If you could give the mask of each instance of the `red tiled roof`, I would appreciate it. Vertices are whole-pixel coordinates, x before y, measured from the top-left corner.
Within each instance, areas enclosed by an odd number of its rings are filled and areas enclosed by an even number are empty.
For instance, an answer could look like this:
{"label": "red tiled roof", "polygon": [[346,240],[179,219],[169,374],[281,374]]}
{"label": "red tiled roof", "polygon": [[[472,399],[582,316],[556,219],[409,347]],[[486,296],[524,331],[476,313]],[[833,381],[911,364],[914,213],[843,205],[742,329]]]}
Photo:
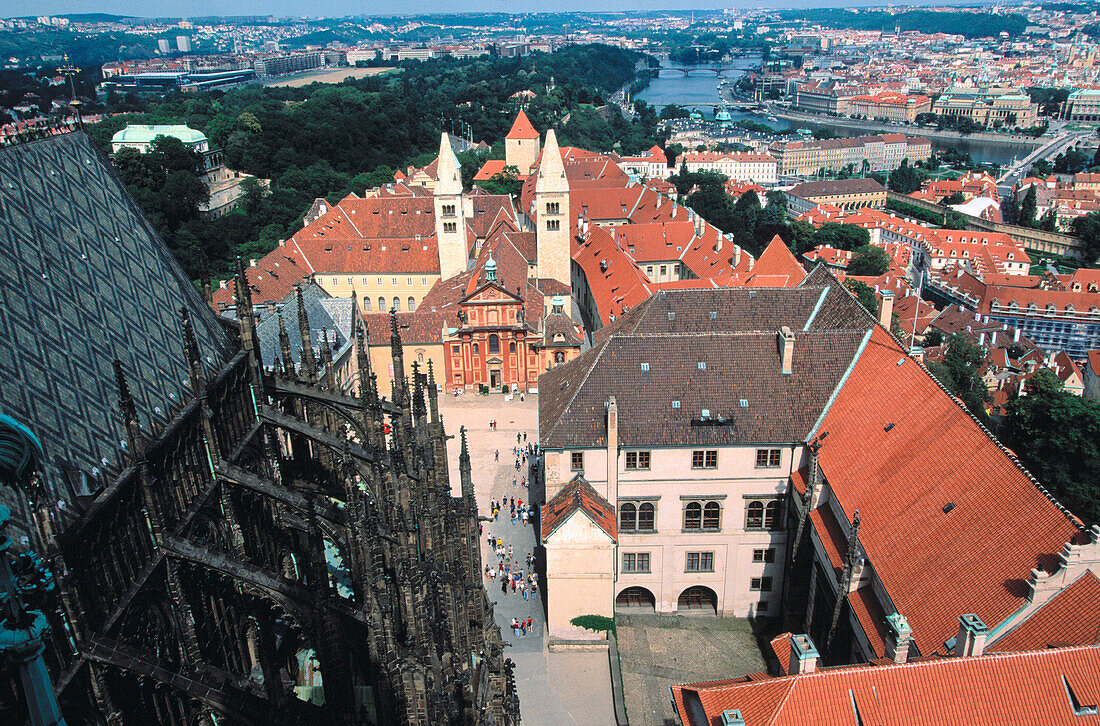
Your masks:
{"label": "red tiled roof", "polygon": [[870,644],[874,653],[879,656],[884,656],[887,633],[886,618],[887,614],[883,609],[871,585],[865,585],[850,593],[848,599],[849,606],[856,617]]}
{"label": "red tiled roof", "polygon": [[[877,327],[817,431],[830,433],[820,453],[821,467],[843,512],[861,511],[860,542],[898,611],[908,619],[922,654],[943,651],[945,641],[955,634],[957,615],[974,612],[992,628],[1025,603],[1029,570],[1035,567],[1053,570],[1056,553],[1078,533],[1079,525],[1040,490],[1025,470],[881,328]],[[989,507],[990,492],[997,492],[998,506]]]}
{"label": "red tiled roof", "polygon": [[1094,712],[1077,715],[1066,686],[1067,682],[1079,707],[1094,708],[1100,700],[1100,645],[1055,650],[961,658],[928,658],[899,665],[870,665],[823,669],[807,674],[762,679],[750,678],[671,686],[673,702],[684,726],[720,726],[723,711],[738,709],[747,726],[812,726],[859,724],[901,726],[935,724],[942,726],[1000,726],[1004,724],[1043,724],[1047,726],[1098,724],[1100,719]]}
{"label": "red tiled roof", "polygon": [[1013,652],[1100,643],[1100,579],[1090,571],[1086,571],[1077,581],[1050,600],[1018,626],[994,642],[986,651],[992,652]]}
{"label": "red tiled roof", "polygon": [[792,636],[791,632],[786,632],[777,636],[770,641],[770,647],[778,662],[781,675],[787,675],[788,671],[791,651],[791,647],[790,640]]}
{"label": "red tiled roof", "polygon": [[791,251],[779,236],[775,235],[752,269],[752,275],[747,282],[747,286],[794,287],[801,283],[806,276],[805,270],[798,262]]}
{"label": "red tiled roof", "polygon": [[523,110],[520,110],[511,128],[505,138],[518,139],[536,139],[540,138],[540,134],[536,131]]}
{"label": "red tiled roof", "polygon": [[615,508],[592,487],[581,475],[578,475],[543,506],[541,514],[541,526],[540,530],[543,542],[563,523],[575,512],[579,510],[583,512],[614,541],[617,538]]}

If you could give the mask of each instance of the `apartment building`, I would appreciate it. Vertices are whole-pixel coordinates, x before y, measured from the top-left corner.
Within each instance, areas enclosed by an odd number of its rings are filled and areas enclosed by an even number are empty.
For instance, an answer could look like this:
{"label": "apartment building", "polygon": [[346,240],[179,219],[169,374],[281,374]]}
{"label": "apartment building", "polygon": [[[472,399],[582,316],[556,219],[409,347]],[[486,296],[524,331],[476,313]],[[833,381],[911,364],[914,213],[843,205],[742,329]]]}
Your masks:
{"label": "apartment building", "polygon": [[905,123],[914,123],[917,115],[929,112],[931,108],[931,99],[923,95],[913,95],[891,92],[884,92],[872,95],[858,95],[847,100],[847,115],[852,116],[857,115],[868,118],[885,118],[892,122]]}
{"label": "apartment building", "polygon": [[931,155],[931,144],[929,140],[918,137],[908,137],[903,134],[884,134],[872,136],[804,141],[776,142],[769,147],[769,153],[777,159],[778,173],[784,175],[813,175],[822,170],[837,172],[850,165],[856,170],[879,171],[896,169],[905,158],[912,162],[928,159]]}
{"label": "apartment building", "polygon": [[708,171],[720,173],[733,181],[764,185],[773,185],[777,183],[778,161],[769,154],[745,153],[685,152],[679,159],[678,170],[691,172]]}

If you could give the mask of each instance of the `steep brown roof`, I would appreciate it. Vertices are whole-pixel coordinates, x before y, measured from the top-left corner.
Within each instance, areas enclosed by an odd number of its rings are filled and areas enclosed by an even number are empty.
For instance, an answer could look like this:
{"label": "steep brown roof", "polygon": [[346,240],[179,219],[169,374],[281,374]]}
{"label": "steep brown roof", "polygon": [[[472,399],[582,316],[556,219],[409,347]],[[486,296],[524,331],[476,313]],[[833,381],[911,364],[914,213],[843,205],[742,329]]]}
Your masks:
{"label": "steep brown roof", "polygon": [[796,196],[803,197],[830,196],[842,194],[885,192],[885,188],[875,180],[870,178],[859,178],[855,179],[805,182],[791,188],[790,193]]}
{"label": "steep brown roof", "polygon": [[540,375],[539,418],[545,449],[606,445],[605,401],[615,395],[619,408],[619,441],[624,446],[661,445],[704,445],[796,442],[805,439],[866,337],[865,331],[796,331],[791,374],[783,374],[776,331],[709,332],[702,328],[685,332],[615,333],[570,363]]}
{"label": "steep brown roof", "polygon": [[590,485],[579,473],[550,500],[542,508],[540,530],[543,542],[576,511],[582,511],[602,530],[614,541],[617,538],[615,508]]}

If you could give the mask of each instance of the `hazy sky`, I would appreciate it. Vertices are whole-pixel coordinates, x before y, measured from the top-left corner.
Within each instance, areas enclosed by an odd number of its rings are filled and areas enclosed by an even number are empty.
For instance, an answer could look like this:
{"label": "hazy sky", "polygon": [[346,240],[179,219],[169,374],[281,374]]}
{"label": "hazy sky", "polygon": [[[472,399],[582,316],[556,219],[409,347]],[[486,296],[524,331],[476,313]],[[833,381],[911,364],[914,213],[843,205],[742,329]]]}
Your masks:
{"label": "hazy sky", "polygon": [[[183,17],[213,15],[339,16],[352,15],[383,15],[440,12],[503,12],[690,9],[720,9],[728,7],[795,7],[917,4],[915,0],[888,3],[884,0],[770,0],[765,2],[737,0],[589,0],[458,0],[377,0],[370,2],[356,2],[351,0],[184,0],[15,0],[4,5],[1,13],[6,17],[98,12],[149,17]],[[925,0],[922,4],[944,4]]]}

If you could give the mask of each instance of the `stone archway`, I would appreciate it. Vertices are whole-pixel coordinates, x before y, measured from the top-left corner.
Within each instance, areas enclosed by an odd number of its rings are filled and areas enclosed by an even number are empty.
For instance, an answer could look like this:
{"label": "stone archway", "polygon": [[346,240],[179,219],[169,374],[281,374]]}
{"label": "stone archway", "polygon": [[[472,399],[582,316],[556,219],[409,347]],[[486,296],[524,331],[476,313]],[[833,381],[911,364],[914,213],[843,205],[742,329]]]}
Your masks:
{"label": "stone archway", "polygon": [[651,591],[646,588],[638,586],[624,588],[617,596],[615,602],[616,610],[633,613],[655,613],[655,597]]}
{"label": "stone archway", "polygon": [[693,586],[684,590],[680,595],[677,602],[677,613],[684,614],[717,615],[717,595],[711,588],[704,586]]}

